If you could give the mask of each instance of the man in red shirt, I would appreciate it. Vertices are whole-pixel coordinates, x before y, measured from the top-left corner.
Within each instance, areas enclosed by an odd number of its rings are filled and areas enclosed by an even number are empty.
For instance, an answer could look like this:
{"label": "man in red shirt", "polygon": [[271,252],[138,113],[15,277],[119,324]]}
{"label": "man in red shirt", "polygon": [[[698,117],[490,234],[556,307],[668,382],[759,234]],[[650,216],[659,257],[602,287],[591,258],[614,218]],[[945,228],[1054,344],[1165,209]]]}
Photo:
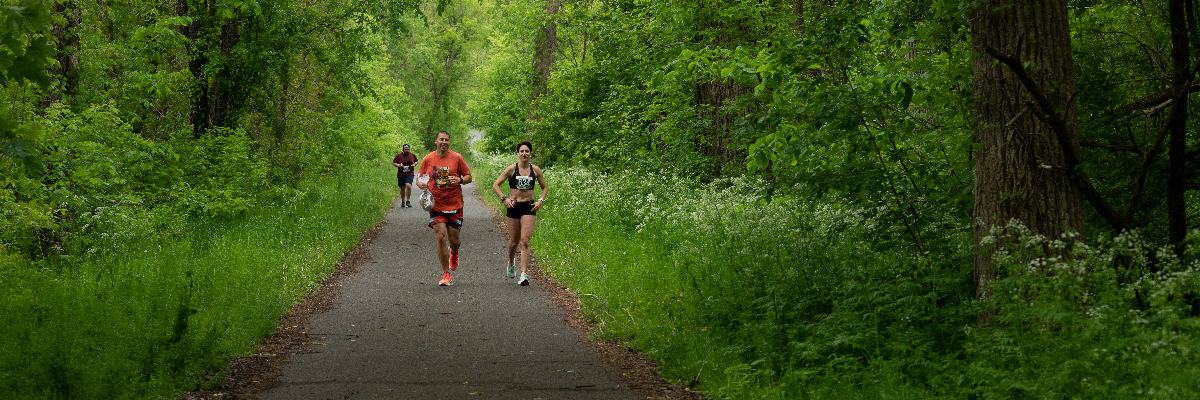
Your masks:
{"label": "man in red shirt", "polygon": [[434,230],[437,242],[439,259],[443,271],[442,278],[438,281],[439,286],[448,286],[453,284],[452,272],[458,269],[458,253],[460,245],[459,234],[462,225],[464,199],[461,185],[468,184],[473,181],[470,170],[462,156],[458,153],[450,150],[450,135],[445,131],[439,131],[435,139],[436,150],[428,154],[421,160],[419,173],[422,178],[416,182],[420,188],[432,192],[434,205],[430,212],[429,226]]}
{"label": "man in red shirt", "polygon": [[414,180],[414,167],[417,162],[416,156],[410,150],[410,144],[403,144],[401,153],[396,154],[393,160],[393,164],[397,169],[397,181],[402,193],[402,198],[401,207],[412,207],[410,200],[412,191],[411,187]]}

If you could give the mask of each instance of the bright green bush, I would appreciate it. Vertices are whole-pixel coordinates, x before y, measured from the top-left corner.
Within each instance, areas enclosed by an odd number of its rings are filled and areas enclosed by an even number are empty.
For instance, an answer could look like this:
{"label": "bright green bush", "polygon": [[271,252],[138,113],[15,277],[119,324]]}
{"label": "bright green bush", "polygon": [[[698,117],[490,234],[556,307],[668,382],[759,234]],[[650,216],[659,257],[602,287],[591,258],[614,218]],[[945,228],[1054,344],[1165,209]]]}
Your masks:
{"label": "bright green bush", "polygon": [[253,139],[243,130],[219,128],[200,138],[182,143],[176,147],[179,175],[172,186],[172,204],[187,215],[212,218],[236,216],[254,206],[257,194],[277,183],[268,180],[268,159],[259,156]]}
{"label": "bright green bush", "polygon": [[41,115],[30,119],[18,127],[30,140],[21,152],[31,161],[23,167],[19,162],[6,163],[15,167],[5,179],[0,200],[10,217],[0,223],[0,235],[9,251],[35,260],[65,254],[78,254],[92,251],[102,244],[102,234],[113,230],[125,218],[150,205],[170,181],[172,173],[170,147],[147,140],[133,133],[129,124],[111,106],[94,106],[77,113],[56,104]]}
{"label": "bright green bush", "polygon": [[332,270],[338,259],[358,242],[360,235],[381,219],[394,192],[390,165],[378,162],[347,169],[345,173],[317,183],[299,185],[290,197],[246,208],[239,220],[189,219],[170,212],[133,216],[123,221],[133,239],[115,251],[65,258],[53,269],[19,259],[0,257],[0,330],[0,391],[4,398],[27,399],[58,398],[170,398],[185,389],[219,384],[228,358],[252,352],[258,341],[274,329],[279,317]]}

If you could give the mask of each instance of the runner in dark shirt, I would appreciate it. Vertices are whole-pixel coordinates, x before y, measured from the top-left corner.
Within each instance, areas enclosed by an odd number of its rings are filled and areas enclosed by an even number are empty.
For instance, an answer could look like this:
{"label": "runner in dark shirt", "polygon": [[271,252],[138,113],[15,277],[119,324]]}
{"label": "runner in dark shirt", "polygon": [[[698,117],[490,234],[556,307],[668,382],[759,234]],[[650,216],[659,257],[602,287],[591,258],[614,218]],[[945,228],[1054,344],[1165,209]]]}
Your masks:
{"label": "runner in dark shirt", "polygon": [[410,144],[404,144],[401,153],[396,154],[393,160],[393,164],[397,169],[397,182],[402,191],[401,196],[402,198],[401,207],[412,207],[410,200],[412,191],[411,187],[414,180],[414,167],[417,161],[416,155],[410,151]]}

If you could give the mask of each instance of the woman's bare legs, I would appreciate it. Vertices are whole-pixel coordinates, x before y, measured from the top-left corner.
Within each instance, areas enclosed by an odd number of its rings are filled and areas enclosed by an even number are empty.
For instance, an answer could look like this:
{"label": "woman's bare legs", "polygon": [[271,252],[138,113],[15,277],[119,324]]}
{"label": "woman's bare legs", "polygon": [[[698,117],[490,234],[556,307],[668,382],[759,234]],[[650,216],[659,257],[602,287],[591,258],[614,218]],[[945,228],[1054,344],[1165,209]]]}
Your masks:
{"label": "woman's bare legs", "polygon": [[536,216],[530,215],[525,215],[521,217],[519,225],[520,233],[520,240],[519,244],[521,252],[520,269],[520,274],[525,275],[527,272],[530,261],[531,251],[529,243],[536,221]]}

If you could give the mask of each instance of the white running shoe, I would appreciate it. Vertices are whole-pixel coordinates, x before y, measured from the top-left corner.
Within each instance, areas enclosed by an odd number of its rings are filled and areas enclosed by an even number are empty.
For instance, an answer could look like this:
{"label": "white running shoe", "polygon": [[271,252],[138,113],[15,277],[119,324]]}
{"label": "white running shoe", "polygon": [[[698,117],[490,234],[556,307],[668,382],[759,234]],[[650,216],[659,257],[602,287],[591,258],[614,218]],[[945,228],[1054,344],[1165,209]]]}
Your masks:
{"label": "white running shoe", "polygon": [[523,286],[528,286],[529,284],[529,280],[526,274],[522,273],[519,278],[518,281],[518,285]]}

